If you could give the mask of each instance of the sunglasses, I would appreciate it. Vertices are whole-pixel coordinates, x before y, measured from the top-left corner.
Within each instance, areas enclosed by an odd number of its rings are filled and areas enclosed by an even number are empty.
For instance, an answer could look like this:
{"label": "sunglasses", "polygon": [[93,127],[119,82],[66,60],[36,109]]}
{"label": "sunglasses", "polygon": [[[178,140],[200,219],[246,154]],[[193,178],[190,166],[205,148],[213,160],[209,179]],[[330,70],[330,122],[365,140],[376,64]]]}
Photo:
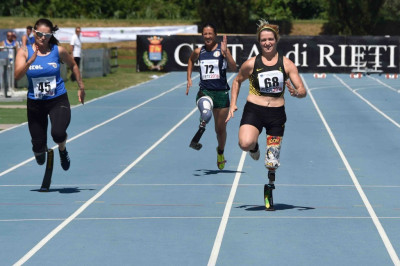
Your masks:
{"label": "sunglasses", "polygon": [[45,33],[35,30],[34,30],[37,36],[40,38],[44,36],[45,38],[49,38],[54,34],[50,33]]}

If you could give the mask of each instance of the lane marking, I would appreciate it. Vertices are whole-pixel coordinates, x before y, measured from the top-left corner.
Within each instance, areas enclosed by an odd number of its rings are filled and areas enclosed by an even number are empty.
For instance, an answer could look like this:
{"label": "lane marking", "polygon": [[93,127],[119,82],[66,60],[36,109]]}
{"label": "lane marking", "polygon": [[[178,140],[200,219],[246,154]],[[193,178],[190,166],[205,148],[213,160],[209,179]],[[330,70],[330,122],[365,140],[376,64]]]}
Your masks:
{"label": "lane marking", "polygon": [[144,158],[163,141],[191,116],[197,111],[197,107],[196,107],[180,121],[174,126],[157,141],[149,148],[144,152],[134,161],[114,178],[96,194],[86,202],[77,210],[60,224],[38,243],[27,253],[13,265],[21,265],[27,261],[58,233],[64,228],[71,222],[87,208],[101,196],[112,186],[119,180],[131,169]]}
{"label": "lane marking", "polygon": [[237,170],[228,199],[220,224],[214,243],[212,251],[208,262],[208,266],[212,266],[216,265],[217,260],[222,242],[222,241],[227,224],[227,223],[232,206],[239,182],[243,167],[247,152],[243,151],[239,162]]}
{"label": "lane marking", "polygon": [[395,121],[383,112],[370,102],[344,82],[343,80],[336,75],[333,76],[340,81],[344,86],[361,99],[377,112],[392,123],[397,127],[400,128],[400,124]]}
{"label": "lane marking", "polygon": [[374,80],[384,86],[395,92],[400,93],[400,89],[398,90],[389,85],[374,77],[368,76],[367,77]]}
{"label": "lane marking", "polygon": [[[163,96],[168,93],[173,91],[180,87],[181,87],[187,83],[188,82],[182,82],[174,87],[162,93],[143,102],[117,115],[97,125],[78,134],[73,137],[68,139],[67,142],[68,143],[94,130],[111,122],[116,119],[117,119],[138,108],[146,104]],[[34,160],[35,158],[33,155],[32,157],[6,170],[0,173],[0,177]],[[58,147],[58,145],[55,145],[51,148],[54,149]],[[200,75],[193,77],[196,78]]]}
{"label": "lane marking", "polygon": [[[301,76],[304,84],[308,91],[310,97],[313,103],[315,108],[321,119],[332,141],[344,164],[364,204],[384,244],[392,260],[395,265],[400,265],[400,261],[386,233],[369,201],[360,184],[347,159],[344,154],[335,137],[332,131],[324,117],[310,90],[309,90],[306,82],[302,75]],[[334,75],[338,80],[345,84],[341,79]]]}
{"label": "lane marking", "polygon": [[[368,216],[230,216],[229,219],[291,219],[295,220],[300,219],[311,219],[309,220],[318,219],[362,219],[369,220],[372,218]],[[168,219],[220,219],[220,216],[184,216],[178,216],[174,217],[172,216],[158,217],[154,217],[148,216],[150,217],[95,217],[77,218],[73,221],[87,221],[100,220],[98,221],[107,220],[137,220]],[[40,218],[36,219],[32,218],[30,219],[0,219],[0,222],[37,222],[58,221],[62,221],[65,219],[57,218]],[[400,219],[400,216],[396,217],[378,217],[381,219]]]}
{"label": "lane marking", "polygon": [[[216,186],[231,187],[232,184],[220,184],[206,183],[204,184],[117,184],[114,186]],[[336,184],[286,184],[274,183],[282,187],[337,187],[354,188],[356,185]],[[103,186],[106,184],[58,184],[51,187],[57,189],[64,189],[75,188],[79,189],[79,187]],[[400,188],[400,185],[364,185],[363,188]],[[25,185],[0,185],[0,187],[36,187],[41,185],[39,184],[29,184]],[[243,183],[238,185],[239,187],[256,186],[265,185],[256,183],[248,184]]]}
{"label": "lane marking", "polygon": [[[108,94],[92,99],[86,102],[85,103],[85,104],[89,104],[96,101],[110,96],[127,90],[133,89],[139,86],[150,82],[154,80],[148,80],[129,87],[124,88],[120,90],[112,92]],[[23,122],[23,123],[17,125],[13,127],[5,129],[6,130],[1,130],[0,133],[1,134],[5,132],[27,124],[27,122]],[[78,104],[70,107],[73,109],[82,106],[82,104]],[[162,77],[169,75],[171,73],[168,73],[166,74],[159,76]]]}

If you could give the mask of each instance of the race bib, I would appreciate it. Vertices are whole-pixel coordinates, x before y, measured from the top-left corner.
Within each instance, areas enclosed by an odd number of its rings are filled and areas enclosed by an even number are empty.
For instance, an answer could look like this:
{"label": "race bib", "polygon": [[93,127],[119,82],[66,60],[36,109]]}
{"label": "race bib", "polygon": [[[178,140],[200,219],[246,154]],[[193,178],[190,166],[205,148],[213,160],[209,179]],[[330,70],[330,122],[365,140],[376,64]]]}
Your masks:
{"label": "race bib", "polygon": [[53,96],[55,95],[56,83],[56,77],[54,76],[49,76],[51,77],[46,77],[32,78],[33,87],[34,93],[34,97],[38,99],[44,98],[42,97],[44,96]]}
{"label": "race bib", "polygon": [[219,60],[217,59],[211,59],[207,60],[201,60],[200,65],[202,77],[202,80],[207,80],[218,79],[220,78],[220,74],[218,64]]}
{"label": "race bib", "polygon": [[277,70],[273,70],[275,71],[262,72],[258,74],[258,79],[260,91],[262,93],[282,93],[284,89],[284,77],[282,72]]}

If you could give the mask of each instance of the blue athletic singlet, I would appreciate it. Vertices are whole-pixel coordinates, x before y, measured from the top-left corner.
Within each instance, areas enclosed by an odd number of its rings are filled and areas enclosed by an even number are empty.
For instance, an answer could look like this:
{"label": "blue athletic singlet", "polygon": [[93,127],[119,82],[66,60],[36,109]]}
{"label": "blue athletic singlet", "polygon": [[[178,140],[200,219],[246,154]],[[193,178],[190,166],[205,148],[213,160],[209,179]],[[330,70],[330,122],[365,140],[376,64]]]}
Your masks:
{"label": "blue athletic singlet", "polygon": [[10,43],[9,43],[6,41],[4,41],[4,46],[6,47],[10,47],[11,48],[16,46],[16,41],[14,40]]}
{"label": "blue athletic singlet", "polygon": [[199,57],[200,69],[200,81],[199,83],[200,89],[215,90],[230,90],[229,86],[227,82],[226,74],[227,66],[227,62],[221,51],[221,44],[219,43],[216,49],[212,51],[207,51],[204,46],[201,48]]}
{"label": "blue athletic singlet", "polygon": [[35,38],[33,34],[32,33],[28,36],[27,37],[27,44],[30,44],[31,45],[35,43]]}
{"label": "blue athletic singlet", "polygon": [[[28,89],[28,98],[36,100],[46,100],[54,98],[66,93],[65,85],[60,73],[60,62],[58,49],[58,45],[52,45],[50,54],[43,56],[37,56],[34,62],[30,66],[26,74],[27,75],[29,84]],[[27,45],[28,53],[28,57],[27,61],[30,59],[34,52],[31,45]]]}
{"label": "blue athletic singlet", "polygon": [[[10,43],[9,43],[6,41],[4,41],[4,46],[10,48],[16,47],[16,41],[14,40]],[[14,58],[14,50],[12,49],[8,49],[8,57],[10,62],[12,62]]]}

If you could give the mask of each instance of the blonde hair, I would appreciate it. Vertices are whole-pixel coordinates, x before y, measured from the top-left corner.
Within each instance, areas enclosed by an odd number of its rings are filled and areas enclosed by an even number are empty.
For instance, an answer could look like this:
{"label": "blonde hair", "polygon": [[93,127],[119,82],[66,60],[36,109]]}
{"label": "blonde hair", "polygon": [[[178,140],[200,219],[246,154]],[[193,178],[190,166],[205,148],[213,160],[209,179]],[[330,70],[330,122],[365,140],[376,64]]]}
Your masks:
{"label": "blonde hair", "polygon": [[258,26],[257,33],[257,37],[259,42],[260,40],[260,33],[265,30],[266,30],[270,31],[274,33],[274,36],[276,40],[279,40],[279,25],[269,24],[269,22],[264,19],[260,19],[259,22],[260,23],[256,25]]}

